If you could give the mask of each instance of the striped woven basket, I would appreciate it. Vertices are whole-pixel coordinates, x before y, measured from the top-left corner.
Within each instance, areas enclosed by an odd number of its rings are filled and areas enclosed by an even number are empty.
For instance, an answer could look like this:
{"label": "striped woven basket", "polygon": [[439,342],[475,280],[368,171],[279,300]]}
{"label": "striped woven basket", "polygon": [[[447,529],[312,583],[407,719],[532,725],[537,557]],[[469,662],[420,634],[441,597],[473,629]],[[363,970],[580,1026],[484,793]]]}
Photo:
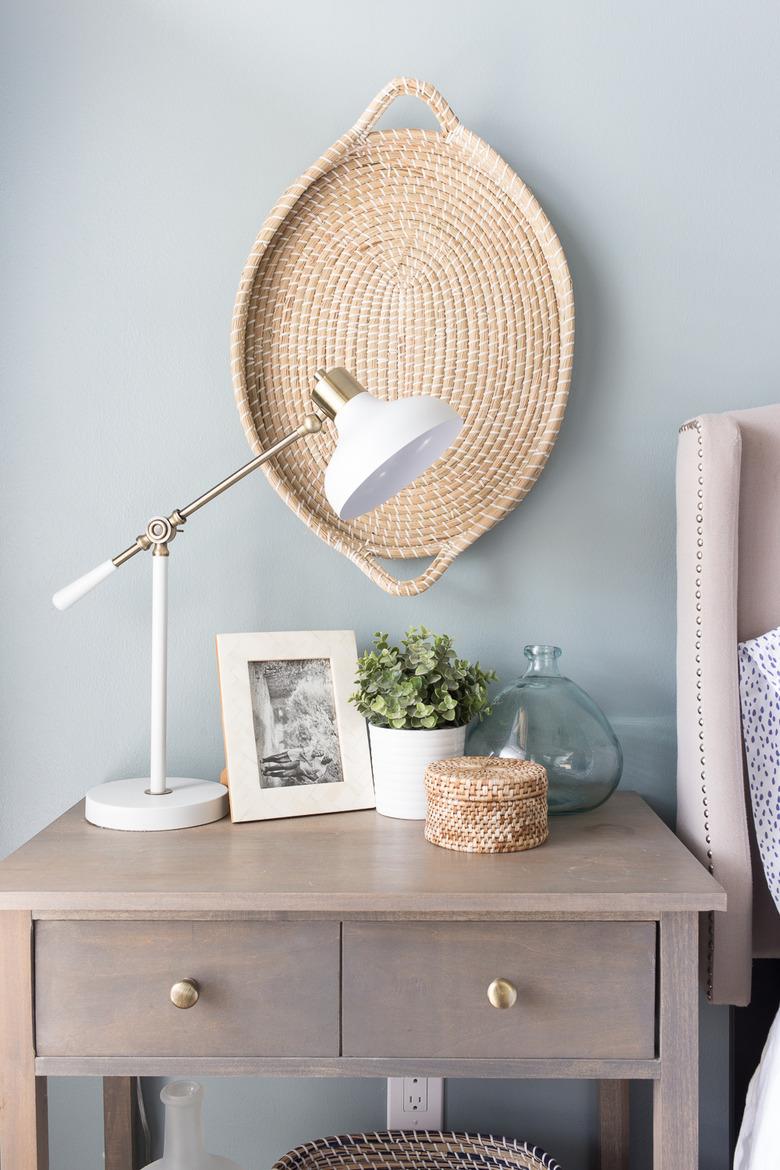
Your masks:
{"label": "striped woven basket", "polygon": [[[253,451],[259,453],[296,428],[308,408],[314,373],[318,367],[346,366],[370,391],[385,399],[423,393],[445,397],[466,420],[454,447],[422,477],[381,508],[352,521],[339,521],[323,495],[323,475],[335,443],[332,426],[274,458],[263,470],[283,499],[315,533],[358,565],[376,583],[395,596],[421,593],[440,577],[456,556],[521,502],[541,473],[558,433],[566,404],[573,356],[574,310],[571,280],[559,239],[533,194],[491,147],[463,126],[440,93],[429,83],[400,77],[382,90],[355,124],[279,200],[260,231],[242,274],[232,325],[233,384],[243,426]],[[375,130],[374,125],[395,97],[414,94],[433,110],[441,129]],[[399,581],[377,559],[435,558],[417,578]]]}
{"label": "striped woven basket", "polygon": [[272,1170],[458,1170],[562,1170],[558,1162],[538,1148],[512,1139],[471,1134],[445,1133],[429,1131],[389,1131],[331,1137],[309,1142],[292,1150],[276,1162]]}

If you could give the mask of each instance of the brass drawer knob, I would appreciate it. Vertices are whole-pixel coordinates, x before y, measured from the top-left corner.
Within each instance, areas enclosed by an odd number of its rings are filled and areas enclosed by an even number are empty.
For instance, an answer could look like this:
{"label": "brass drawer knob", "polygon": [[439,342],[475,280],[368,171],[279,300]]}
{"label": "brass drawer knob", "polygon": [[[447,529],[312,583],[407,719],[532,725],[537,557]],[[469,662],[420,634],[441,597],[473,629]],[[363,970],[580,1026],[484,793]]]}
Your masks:
{"label": "brass drawer knob", "polygon": [[174,1006],[181,1009],[188,1009],[194,1006],[198,1002],[200,990],[198,982],[191,978],[186,978],[173,984],[170,991],[170,999]]}
{"label": "brass drawer knob", "polygon": [[517,999],[517,988],[509,981],[502,978],[497,978],[490,983],[487,990],[487,996],[490,1003],[494,1007],[500,1009],[506,1009],[512,1007],[515,1003]]}

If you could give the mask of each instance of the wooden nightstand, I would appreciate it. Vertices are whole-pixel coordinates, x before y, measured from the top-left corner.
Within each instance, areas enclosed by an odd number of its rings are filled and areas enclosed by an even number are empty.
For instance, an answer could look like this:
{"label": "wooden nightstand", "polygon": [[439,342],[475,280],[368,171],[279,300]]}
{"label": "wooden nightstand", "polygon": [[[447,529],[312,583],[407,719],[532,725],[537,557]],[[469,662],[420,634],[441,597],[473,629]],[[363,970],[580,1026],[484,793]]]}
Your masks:
{"label": "wooden nightstand", "polygon": [[[441,850],[424,842],[421,823],[392,820],[367,812],[238,825],[225,822],[160,835],[98,830],[85,822],[79,804],[0,865],[0,1162],[10,1170],[46,1170],[46,1075],[104,1076],[107,1170],[131,1170],[132,1076],[216,1075],[574,1077],[601,1080],[602,1170],[624,1170],[628,1165],[627,1083],[634,1078],[654,1080],[654,1170],[677,1170],[698,1165],[698,914],[726,908],[723,890],[636,794],[620,792],[596,812],[552,820],[549,843],[529,853],[477,856]],[[517,999],[505,1011],[490,1004],[488,988],[497,978],[513,985]],[[195,1001],[187,1011],[173,1006],[170,989],[185,980],[176,993]]]}

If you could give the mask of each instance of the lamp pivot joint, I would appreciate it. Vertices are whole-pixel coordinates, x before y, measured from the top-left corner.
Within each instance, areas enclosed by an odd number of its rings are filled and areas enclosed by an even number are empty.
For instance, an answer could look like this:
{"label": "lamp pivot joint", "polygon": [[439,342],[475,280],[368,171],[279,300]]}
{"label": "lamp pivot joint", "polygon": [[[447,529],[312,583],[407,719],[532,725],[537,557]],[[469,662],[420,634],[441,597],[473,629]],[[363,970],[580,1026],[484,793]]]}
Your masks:
{"label": "lamp pivot joint", "polygon": [[315,382],[312,392],[312,401],[328,418],[334,419],[339,411],[348,401],[367,391],[345,368],[338,367],[328,370],[319,368],[315,374]]}

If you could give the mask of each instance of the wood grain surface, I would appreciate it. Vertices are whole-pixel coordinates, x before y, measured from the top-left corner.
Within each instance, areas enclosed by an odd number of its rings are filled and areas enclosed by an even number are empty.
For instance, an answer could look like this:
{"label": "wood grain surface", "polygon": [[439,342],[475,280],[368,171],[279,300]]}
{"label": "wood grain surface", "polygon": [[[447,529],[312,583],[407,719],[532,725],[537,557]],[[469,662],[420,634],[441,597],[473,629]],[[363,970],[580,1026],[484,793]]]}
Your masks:
{"label": "wood grain surface", "polygon": [[629,1098],[630,1082],[626,1080],[600,1080],[599,1085],[600,1170],[629,1170],[629,1137],[630,1125]]}
{"label": "wood grain surface", "polygon": [[32,922],[29,912],[0,912],[0,1169],[5,1170],[48,1170],[48,1137],[46,1081],[35,1076],[32,943]]}
{"label": "wood grain surface", "polygon": [[245,1057],[87,1056],[64,1057],[43,1056],[36,1059],[35,1068],[38,1076],[118,1076],[135,1075],[171,1078],[199,1076],[320,1077],[350,1077],[427,1076],[480,1078],[557,1079],[570,1078],[594,1080],[602,1078],[656,1080],[660,1075],[659,1060],[548,1058],[511,1059],[447,1059],[431,1057],[417,1059],[381,1057],[351,1058],[328,1057],[316,1058]]}
{"label": "wood grain surface", "polygon": [[104,1170],[136,1170],[143,1165],[145,1160],[141,1152],[142,1143],[137,1122],[137,1082],[135,1077],[103,1077],[104,1161]]}
{"label": "wood grain surface", "polygon": [[402,914],[536,912],[613,912],[724,909],[724,891],[636,794],[620,792],[594,812],[552,819],[549,842],[526,853],[484,856],[456,853],[425,842],[422,822],[394,820],[369,811],[235,825],[227,820],[150,839],[150,834],[112,832],[86,824],[79,804],[0,864],[0,907],[54,910],[162,910],[322,912],[334,917],[357,912]]}
{"label": "wood grain surface", "polygon": [[[37,1051],[39,1055],[240,1056],[337,1056],[339,1052],[339,929],[336,923],[206,923],[40,922],[35,925]],[[169,999],[172,983],[190,977],[200,984],[200,999],[191,1009],[176,1009]]]}
{"label": "wood grain surface", "polygon": [[693,914],[673,913],[663,916],[661,921],[658,1020],[661,1075],[653,1088],[653,1170],[678,1170],[682,1167],[698,1167],[699,1092],[698,1080],[698,917]]}
{"label": "wood grain surface", "polygon": [[[483,1057],[651,1058],[654,1054],[655,925],[648,923],[574,923],[475,924],[372,924],[344,923],[343,933],[342,1048],[344,1056],[361,1056],[478,1058]],[[505,1010],[490,1006],[487,987],[496,977],[510,981],[517,989],[517,1003]]]}

